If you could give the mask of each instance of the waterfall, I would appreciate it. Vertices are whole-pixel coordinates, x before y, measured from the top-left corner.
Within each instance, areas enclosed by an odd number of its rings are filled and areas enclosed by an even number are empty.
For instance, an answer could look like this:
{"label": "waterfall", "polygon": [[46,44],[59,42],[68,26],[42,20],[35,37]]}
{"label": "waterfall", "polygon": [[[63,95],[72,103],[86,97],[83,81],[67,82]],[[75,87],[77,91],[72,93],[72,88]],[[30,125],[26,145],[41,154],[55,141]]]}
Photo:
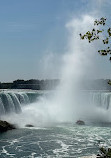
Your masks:
{"label": "waterfall", "polygon": [[0,99],[0,115],[1,115],[5,114],[5,110],[2,100],[1,96]]}
{"label": "waterfall", "polygon": [[[15,107],[13,101],[11,97],[8,93],[2,93],[1,92],[0,97],[2,101],[2,106],[4,106],[4,110],[5,114],[7,113],[14,112],[15,111]],[[1,110],[1,112],[2,112],[2,111]]]}
{"label": "waterfall", "polygon": [[93,102],[91,104],[95,105],[96,106],[100,107],[107,110],[110,108],[111,104],[111,93],[106,92],[102,93],[104,92],[97,92],[95,93],[90,93],[90,102]]}
{"label": "waterfall", "polygon": [[[46,96],[45,92],[41,93],[42,92],[9,92],[5,91],[0,93],[0,115],[4,115],[5,114],[15,112],[13,113],[18,113],[22,112],[22,107],[30,104],[34,102],[37,102],[42,99],[41,98],[41,96],[43,96],[42,98],[46,98]],[[92,107],[94,108],[98,107],[107,111],[110,109],[111,105],[111,93],[109,92],[97,92],[81,91],[77,102],[77,97],[76,100],[77,104],[83,104],[88,108]],[[50,94],[52,93],[51,91]]]}
{"label": "waterfall", "polygon": [[4,91],[6,92],[1,92],[0,95],[0,115],[3,115],[14,112],[14,113],[18,113],[22,112],[22,107],[23,105],[27,105],[27,104],[31,103],[30,100],[29,96],[25,93],[21,93],[17,92],[19,93],[15,92],[17,93],[12,92],[8,92]]}
{"label": "waterfall", "polygon": [[20,113],[21,111],[21,105],[19,100],[16,95],[17,94],[11,93],[8,94],[11,96],[13,103],[15,107],[15,111],[16,113]]}
{"label": "waterfall", "polygon": [[33,93],[25,92],[16,92],[10,91],[12,92],[6,91],[2,91],[4,92],[0,92],[0,116],[3,115],[5,115],[9,113],[18,113],[22,112],[22,106],[29,104],[37,100],[37,96],[38,97],[43,94],[41,94],[38,92],[34,93],[33,91]]}
{"label": "waterfall", "polygon": [[24,93],[16,93],[16,95],[20,103],[21,104],[25,104],[23,105],[30,103],[30,101],[28,95]]}

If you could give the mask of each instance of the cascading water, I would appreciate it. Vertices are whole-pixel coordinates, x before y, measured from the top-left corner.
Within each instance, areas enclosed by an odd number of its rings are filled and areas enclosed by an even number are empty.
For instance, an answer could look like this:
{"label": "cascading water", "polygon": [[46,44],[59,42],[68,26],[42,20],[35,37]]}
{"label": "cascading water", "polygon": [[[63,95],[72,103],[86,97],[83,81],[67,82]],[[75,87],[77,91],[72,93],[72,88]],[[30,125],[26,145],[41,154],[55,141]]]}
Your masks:
{"label": "cascading water", "polygon": [[[22,106],[25,105],[29,104],[33,102],[37,99],[38,95],[38,94],[33,92],[32,95],[34,96],[32,100],[32,97],[30,97],[31,95],[31,93],[23,92],[17,92],[9,91],[11,92],[7,91],[2,91],[4,92],[0,92],[0,109],[1,115],[5,115],[11,113],[18,113],[22,112]],[[36,95],[33,95],[34,94]]]}
{"label": "cascading water", "polygon": [[[51,101],[52,90],[51,92],[48,92],[48,95],[40,94],[40,92],[29,93],[23,92],[24,93],[16,92],[4,92],[0,94],[0,117],[6,120],[9,120],[10,122],[19,124],[20,126],[24,126],[29,123],[33,124],[36,126],[46,125],[51,124],[55,122],[66,121],[75,121],[74,119],[72,120],[68,120],[69,116],[67,116],[68,112],[74,116],[74,117],[69,117],[72,118],[76,117],[74,115],[75,111],[71,111],[67,109],[67,112],[65,112],[66,116],[65,119],[63,114],[62,116],[61,110],[65,110],[53,103],[54,99],[56,96],[57,99],[57,95],[56,91],[52,93],[54,98],[52,99]],[[80,107],[84,106],[83,108],[76,119],[82,119],[86,121],[93,122],[109,122],[111,118],[109,114],[110,114],[111,106],[111,93],[109,92],[97,91],[93,92],[89,91],[78,91],[79,93],[79,98],[74,96],[73,101],[75,106],[75,100],[80,109]],[[24,95],[27,96],[25,102],[22,100],[21,102],[21,99]],[[13,121],[12,117],[13,118],[15,119]],[[70,108],[72,109],[76,108],[74,107],[75,108]]]}

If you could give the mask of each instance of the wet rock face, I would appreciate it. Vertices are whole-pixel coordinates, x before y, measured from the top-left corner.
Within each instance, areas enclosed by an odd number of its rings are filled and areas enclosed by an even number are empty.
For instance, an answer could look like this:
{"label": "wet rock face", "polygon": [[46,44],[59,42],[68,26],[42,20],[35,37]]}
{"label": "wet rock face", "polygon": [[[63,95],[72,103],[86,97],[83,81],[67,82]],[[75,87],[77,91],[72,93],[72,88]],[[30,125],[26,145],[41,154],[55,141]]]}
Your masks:
{"label": "wet rock face", "polygon": [[81,120],[77,120],[76,124],[79,125],[85,125],[85,122]]}
{"label": "wet rock face", "polygon": [[34,127],[34,125],[30,124],[26,124],[25,127]]}
{"label": "wet rock face", "polygon": [[0,133],[5,132],[9,130],[16,129],[16,127],[15,126],[11,124],[6,121],[4,121],[0,120]]}

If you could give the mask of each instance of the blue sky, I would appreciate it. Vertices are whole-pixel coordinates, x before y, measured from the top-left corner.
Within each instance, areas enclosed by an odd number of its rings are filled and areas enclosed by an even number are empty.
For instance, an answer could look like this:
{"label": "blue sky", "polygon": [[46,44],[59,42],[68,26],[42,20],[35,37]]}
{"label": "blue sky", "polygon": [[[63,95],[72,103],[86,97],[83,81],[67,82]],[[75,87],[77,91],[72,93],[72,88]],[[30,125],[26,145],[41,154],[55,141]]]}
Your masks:
{"label": "blue sky", "polygon": [[[103,4],[104,0],[92,0],[94,1],[88,0],[36,0],[1,0],[0,3],[0,82],[12,81],[18,79],[26,79],[37,78],[41,79],[52,78],[58,78],[59,74],[58,72],[61,65],[61,57],[65,52],[67,48],[67,43],[69,34],[65,26],[67,22],[73,18],[77,18],[83,14],[88,14],[91,10],[97,14],[98,10],[104,13],[109,15],[108,9],[109,5]],[[52,63],[46,63],[46,60],[50,62],[50,58],[52,59]],[[111,2],[106,0],[108,3]]]}

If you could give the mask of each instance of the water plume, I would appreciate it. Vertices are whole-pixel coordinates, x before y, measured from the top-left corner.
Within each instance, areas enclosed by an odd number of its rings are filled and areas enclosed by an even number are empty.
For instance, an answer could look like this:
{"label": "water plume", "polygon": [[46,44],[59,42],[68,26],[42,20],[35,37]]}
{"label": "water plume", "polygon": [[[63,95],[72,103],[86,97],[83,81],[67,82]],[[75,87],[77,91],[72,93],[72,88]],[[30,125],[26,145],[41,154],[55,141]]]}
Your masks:
{"label": "water plume", "polygon": [[64,62],[61,73],[61,82],[58,88],[58,94],[56,95],[55,104],[57,104],[57,110],[58,108],[59,106],[59,112],[57,111],[57,118],[59,118],[61,120],[69,121],[73,120],[73,121],[80,117],[83,108],[85,108],[84,105],[80,105],[79,102],[80,99],[81,101],[80,91],[83,87],[82,82],[93,76],[93,57],[94,51],[95,49],[85,41],[81,41],[79,35],[79,34],[81,30],[84,32],[88,30],[92,26],[94,19],[94,17],[86,15],[84,16],[83,16],[79,19],[74,19],[67,23],[66,26],[70,33],[70,37],[68,43],[68,50],[63,57],[63,62]]}

